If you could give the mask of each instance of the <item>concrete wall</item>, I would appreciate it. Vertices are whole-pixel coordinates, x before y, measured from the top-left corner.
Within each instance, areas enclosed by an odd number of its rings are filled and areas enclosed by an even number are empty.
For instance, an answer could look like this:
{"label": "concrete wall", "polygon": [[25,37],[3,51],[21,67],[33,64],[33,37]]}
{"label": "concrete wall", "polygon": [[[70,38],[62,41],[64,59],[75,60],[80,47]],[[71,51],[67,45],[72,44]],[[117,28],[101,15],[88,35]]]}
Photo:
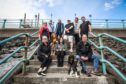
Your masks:
{"label": "concrete wall", "polygon": [[[32,34],[37,31],[39,30],[37,29],[29,28],[15,29],[11,28],[7,29],[8,28],[4,29],[0,29],[0,37],[10,37],[17,34],[22,33],[28,33]],[[36,34],[36,36],[37,36],[37,35]]]}
{"label": "concrete wall", "polygon": [[[37,31],[38,31],[38,29],[32,28],[27,28],[15,29],[11,28],[7,29],[8,28],[4,29],[0,29],[0,37],[8,37],[21,33],[30,33],[31,34]],[[102,33],[108,33],[115,36],[120,37],[126,37],[126,29],[93,29],[93,31],[95,34]]]}

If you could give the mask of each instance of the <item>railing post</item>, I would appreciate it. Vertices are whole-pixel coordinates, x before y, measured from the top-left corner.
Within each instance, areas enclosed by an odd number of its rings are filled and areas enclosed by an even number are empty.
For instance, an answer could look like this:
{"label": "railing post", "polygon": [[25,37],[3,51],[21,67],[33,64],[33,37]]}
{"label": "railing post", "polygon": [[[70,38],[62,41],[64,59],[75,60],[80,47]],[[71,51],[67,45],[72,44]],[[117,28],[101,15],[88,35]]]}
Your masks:
{"label": "railing post", "polygon": [[104,20],[106,21],[106,28],[109,28],[108,21],[108,19]]}
{"label": "railing post", "polygon": [[125,28],[124,20],[121,20],[123,29]]}
{"label": "railing post", "polygon": [[24,20],[20,19],[19,29],[20,27],[21,29],[22,21]]}
{"label": "railing post", "polygon": [[26,35],[25,40],[25,44],[26,48],[25,49],[25,53],[24,57],[25,61],[23,65],[23,67],[22,74],[25,75],[26,73],[25,74],[26,70],[26,65],[27,57],[28,47],[27,49],[28,45],[28,35]]}
{"label": "railing post", "polygon": [[5,18],[3,24],[2,28],[4,29],[6,24],[6,20],[7,21]]}
{"label": "railing post", "polygon": [[[102,66],[103,74],[106,75],[107,74],[106,70],[106,66],[105,62],[102,62]],[[102,47],[103,46],[102,37],[101,35],[99,38],[100,47]],[[105,60],[104,59],[103,49],[100,49],[101,56],[101,60]]]}
{"label": "railing post", "polygon": [[39,16],[35,15],[35,28],[37,28],[37,17]]}
{"label": "railing post", "polygon": [[24,15],[24,26],[26,23],[26,12]]}
{"label": "railing post", "polygon": [[37,24],[37,28],[39,28],[39,24],[40,14],[38,12],[38,19]]}

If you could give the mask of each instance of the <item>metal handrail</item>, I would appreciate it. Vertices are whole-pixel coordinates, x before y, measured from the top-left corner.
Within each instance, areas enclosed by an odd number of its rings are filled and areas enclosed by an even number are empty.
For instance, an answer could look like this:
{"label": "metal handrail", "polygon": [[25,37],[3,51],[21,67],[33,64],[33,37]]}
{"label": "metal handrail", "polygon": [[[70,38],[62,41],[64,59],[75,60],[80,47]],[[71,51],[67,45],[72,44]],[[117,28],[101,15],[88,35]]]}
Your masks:
{"label": "metal handrail", "polygon": [[24,48],[28,48],[26,46],[22,46],[18,48],[8,56],[7,56],[0,61],[0,65],[5,62],[10,58],[15,55],[18,51]]}
{"label": "metal handrail", "polygon": [[[22,63],[23,63],[28,60],[30,60],[31,57],[27,58],[29,59],[23,59],[21,60],[16,64],[15,65],[8,73],[7,71],[7,75],[6,73],[0,80],[0,84],[1,83],[10,75],[11,75],[11,74],[18,66],[19,65]],[[39,41],[40,40],[36,40],[34,43],[29,46],[29,49],[31,47]],[[24,46],[23,45],[23,47],[24,47]],[[18,49],[18,51],[19,51],[19,50]]]}
{"label": "metal handrail", "polygon": [[101,62],[104,62],[108,64],[119,76],[126,81],[126,76],[122,74],[119,70],[120,69],[118,69],[111,63],[107,60],[103,59],[105,60],[101,60]]}
{"label": "metal handrail", "polygon": [[112,66],[112,68],[120,77],[126,81],[126,79],[125,75],[122,74],[114,65],[109,62],[110,61],[105,60],[103,53],[103,49],[106,49],[112,53],[119,58],[125,62],[126,62],[126,58],[123,58],[125,57],[119,54],[115,51],[112,49],[108,47],[103,45],[102,40],[102,38],[100,37],[106,36],[118,41],[124,43],[126,43],[126,41],[122,39],[116,37],[106,33],[101,33],[97,35],[99,36],[98,37],[100,41],[98,42],[100,42],[100,46],[97,46],[94,42],[89,39],[88,41],[95,46],[95,48],[101,51],[101,57],[102,55],[101,59],[102,65],[103,73],[106,74],[106,64],[104,63],[107,63],[111,68]]}
{"label": "metal handrail", "polygon": [[[8,73],[7,71],[7,75],[6,73],[0,80],[0,83],[4,83],[2,82],[9,76],[10,76],[13,71],[17,68],[19,64],[24,63],[23,68],[22,74],[23,73],[24,75],[25,69],[26,65],[25,67],[25,61],[30,60],[31,57],[30,56],[27,60],[27,57],[17,63]],[[0,62],[1,63],[5,62],[6,61],[11,57],[15,55],[16,53],[17,52],[23,48],[26,48],[24,49],[29,48],[30,48],[34,45],[40,40],[38,39],[29,46],[22,46],[17,49],[12,53]],[[11,39],[3,41],[2,40],[1,44],[8,41],[13,40]],[[36,34],[38,33],[36,32],[31,35],[32,36]],[[26,35],[28,35],[27,33]],[[18,36],[20,36],[19,34]],[[13,39],[15,39],[14,37]],[[23,34],[22,33],[22,35],[23,35]]]}
{"label": "metal handrail", "polygon": [[[109,29],[114,28],[125,29],[126,27],[126,19],[93,19],[89,18],[91,19],[87,19],[91,21],[93,27],[95,28],[99,27],[97,28],[111,28]],[[37,28],[41,25],[39,24],[42,24],[43,20],[47,20],[47,21],[51,19],[39,19],[39,22],[36,21],[36,19],[25,19],[27,20],[21,19],[0,19],[0,22],[2,26],[0,27],[4,29],[4,27],[5,29],[7,25],[14,24],[16,25],[16,28],[21,28],[22,24],[23,26],[25,21],[26,24],[33,25],[31,26]],[[101,23],[105,23],[104,24],[103,26],[96,26],[95,24],[99,24],[100,25]],[[113,24],[117,24],[118,22],[118,26],[114,26]],[[11,28],[13,27],[8,26]]]}
{"label": "metal handrail", "polygon": [[2,84],[5,80],[5,79],[12,74],[10,73],[14,73],[13,72],[18,66],[19,65],[27,60],[24,59],[15,64],[15,66],[5,75],[0,79],[0,84]]}
{"label": "metal handrail", "polygon": [[119,41],[125,44],[126,44],[126,41],[117,37],[111,35],[107,33],[101,33],[97,35],[99,36],[98,37],[106,36],[114,39],[115,40]]}
{"label": "metal handrail", "polygon": [[21,33],[11,37],[4,40],[0,41],[0,45],[12,40],[22,36],[25,35],[31,37],[38,33],[38,31],[30,35],[29,33]]}

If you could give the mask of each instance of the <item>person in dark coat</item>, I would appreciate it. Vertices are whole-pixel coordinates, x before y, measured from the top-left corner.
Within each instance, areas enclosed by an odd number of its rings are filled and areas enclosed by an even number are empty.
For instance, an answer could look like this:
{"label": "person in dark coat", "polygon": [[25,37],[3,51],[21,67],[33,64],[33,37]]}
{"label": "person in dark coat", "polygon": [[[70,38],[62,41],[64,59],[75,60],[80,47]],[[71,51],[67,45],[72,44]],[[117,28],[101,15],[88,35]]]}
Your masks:
{"label": "person in dark coat", "polygon": [[48,68],[51,63],[51,55],[50,57],[51,51],[51,47],[49,42],[48,41],[47,36],[43,36],[42,39],[42,41],[38,49],[37,54],[38,55],[38,59],[41,63],[41,65],[38,71],[38,75],[41,75],[45,76],[46,74],[46,72]]}
{"label": "person in dark coat", "polygon": [[86,75],[90,75],[90,74],[85,63],[88,61],[93,61],[93,65],[95,73],[96,72],[98,72],[99,63],[99,59],[100,59],[98,55],[93,53],[91,46],[91,44],[86,40],[88,39],[86,34],[82,35],[82,41],[79,42],[77,46],[76,51],[77,54],[76,59],[79,60],[82,67],[82,72],[88,74]]}

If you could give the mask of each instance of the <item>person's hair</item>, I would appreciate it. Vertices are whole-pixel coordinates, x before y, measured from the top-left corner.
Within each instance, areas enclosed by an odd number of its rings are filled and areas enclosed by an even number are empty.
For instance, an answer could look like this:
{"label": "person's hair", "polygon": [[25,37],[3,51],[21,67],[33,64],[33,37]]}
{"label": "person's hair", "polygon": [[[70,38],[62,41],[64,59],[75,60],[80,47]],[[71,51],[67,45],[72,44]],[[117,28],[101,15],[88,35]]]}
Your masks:
{"label": "person's hair", "polygon": [[70,22],[72,21],[68,19],[67,22],[71,23]]}
{"label": "person's hair", "polygon": [[86,19],[85,16],[82,16],[81,19],[84,18]]}
{"label": "person's hair", "polygon": [[86,34],[83,34],[82,37],[84,36],[88,37],[87,36]]}
{"label": "person's hair", "polygon": [[77,18],[76,16],[75,19],[79,20],[78,16]]}
{"label": "person's hair", "polygon": [[44,35],[43,37],[42,35],[42,39],[45,38],[46,38],[48,42],[48,37]]}

